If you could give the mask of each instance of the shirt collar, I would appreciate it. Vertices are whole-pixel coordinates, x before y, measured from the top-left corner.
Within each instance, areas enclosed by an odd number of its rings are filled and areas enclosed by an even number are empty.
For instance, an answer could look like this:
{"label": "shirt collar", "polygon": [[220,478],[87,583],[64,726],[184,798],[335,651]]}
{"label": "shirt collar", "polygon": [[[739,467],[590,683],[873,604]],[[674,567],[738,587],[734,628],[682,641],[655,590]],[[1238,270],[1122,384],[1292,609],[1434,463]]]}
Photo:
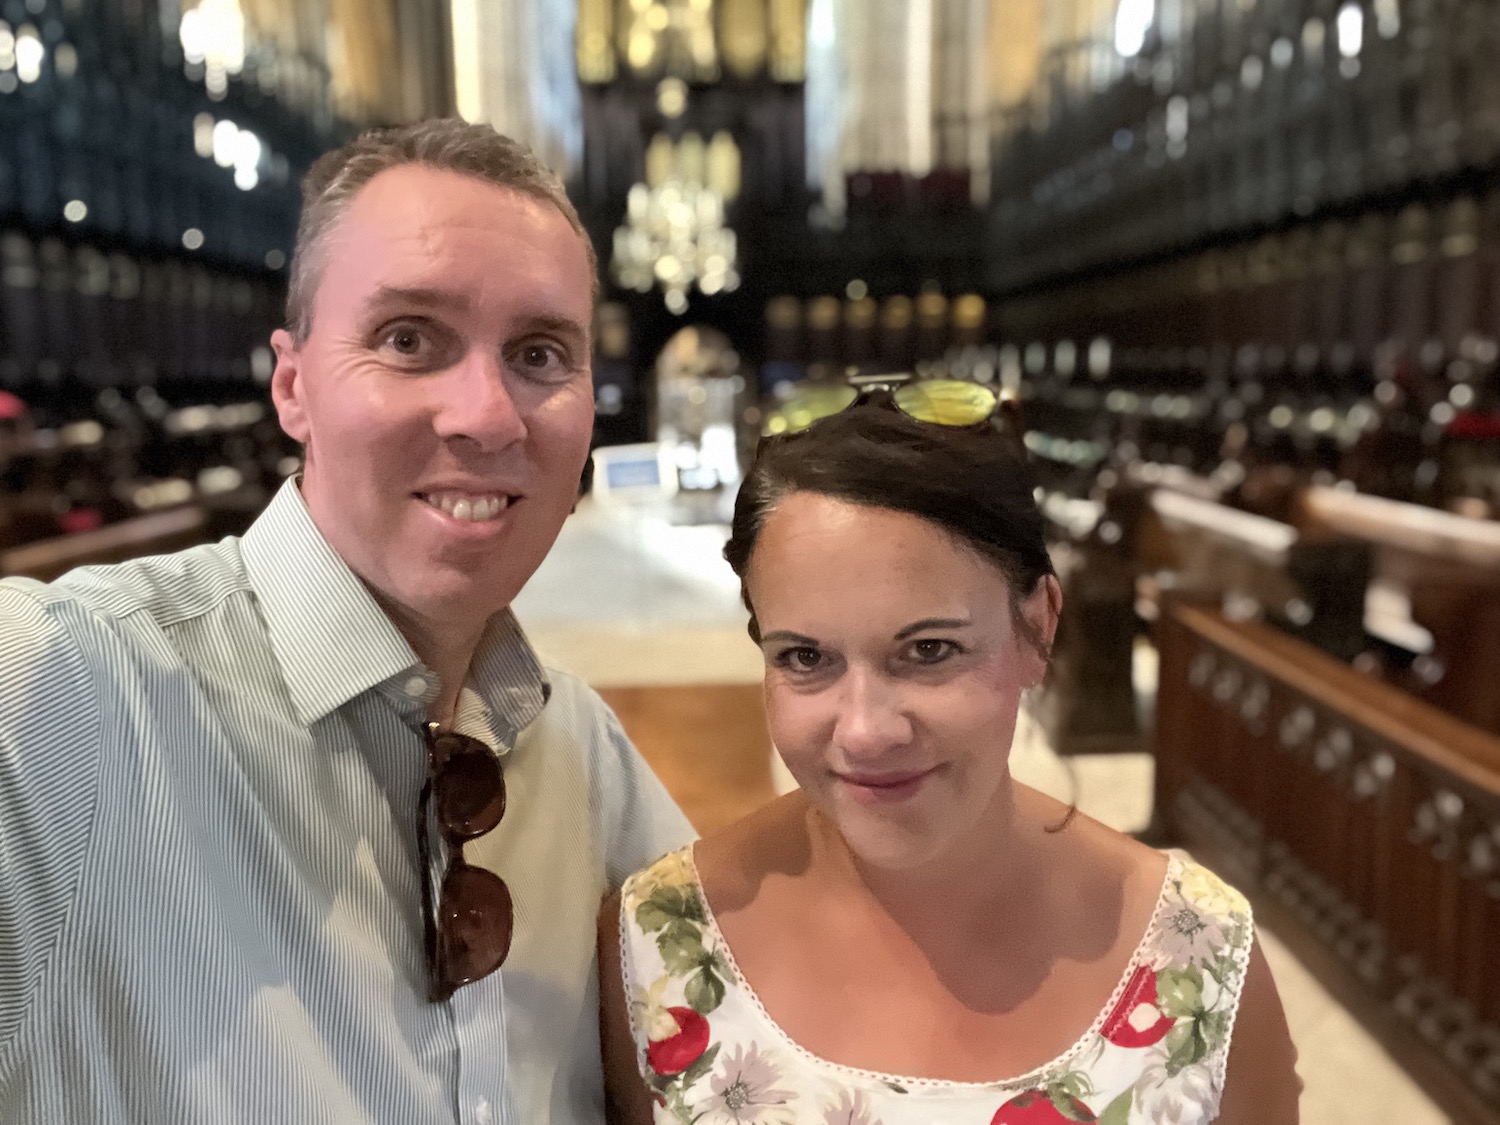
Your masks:
{"label": "shirt collar", "polygon": [[[503,755],[514,746],[519,733],[538,716],[550,697],[551,687],[535,654],[513,614],[508,609],[490,618],[471,665],[468,686],[474,690],[463,692],[455,726],[478,726],[478,737]],[[479,707],[471,713],[465,703],[476,696]]]}
{"label": "shirt collar", "polygon": [[[289,478],[243,537],[241,552],[249,581],[261,608],[269,638],[299,720],[310,725],[367,690],[405,676],[421,666],[417,655],[368,590],[318,530],[306,508],[294,478]],[[484,717],[499,745],[510,746],[516,734],[538,716],[550,693],[541,666],[509,608],[494,616],[486,626],[470,672],[470,683],[493,714]]]}

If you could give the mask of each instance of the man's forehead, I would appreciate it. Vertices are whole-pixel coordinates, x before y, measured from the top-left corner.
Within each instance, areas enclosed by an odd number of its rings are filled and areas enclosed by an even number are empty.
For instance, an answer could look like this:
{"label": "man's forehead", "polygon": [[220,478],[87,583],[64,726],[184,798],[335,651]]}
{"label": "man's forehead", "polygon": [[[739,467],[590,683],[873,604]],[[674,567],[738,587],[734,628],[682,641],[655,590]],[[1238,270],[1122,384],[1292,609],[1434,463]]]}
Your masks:
{"label": "man's forehead", "polygon": [[[323,282],[337,275],[341,283],[361,288],[369,301],[405,296],[430,304],[474,300],[476,286],[486,288],[506,276],[525,272],[532,282],[565,298],[581,285],[581,299],[592,304],[592,282],[582,239],[562,212],[549,201],[462,174],[412,165],[385,170],[365,185],[327,235],[327,262]],[[496,241],[504,241],[504,258],[495,257]]]}
{"label": "man's forehead", "polygon": [[388,231],[394,226],[416,230],[424,226],[447,224],[563,229],[577,233],[561,210],[549,200],[475,176],[421,164],[404,164],[382,171],[358,189],[336,227],[348,224]]}

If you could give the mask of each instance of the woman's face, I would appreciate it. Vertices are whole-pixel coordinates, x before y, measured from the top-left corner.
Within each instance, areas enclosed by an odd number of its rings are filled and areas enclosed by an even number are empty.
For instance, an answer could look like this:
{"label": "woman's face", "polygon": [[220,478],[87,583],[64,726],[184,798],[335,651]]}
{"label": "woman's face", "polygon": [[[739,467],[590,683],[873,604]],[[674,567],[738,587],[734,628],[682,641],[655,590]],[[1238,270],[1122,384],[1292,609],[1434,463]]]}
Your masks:
{"label": "woman's face", "polygon": [[[1041,679],[1045,659],[1016,629],[1007,580],[997,567],[935,525],[909,514],[852,504],[815,493],[793,493],[767,519],[749,564],[746,583],[761,631],[770,732],[789,769],[812,802],[835,824],[857,857],[874,866],[905,870],[937,861],[959,862],[993,830],[988,815],[1008,798],[1008,758],[1021,691]],[[1048,577],[1021,609],[1042,641],[1050,645],[1059,606],[1056,581]]]}

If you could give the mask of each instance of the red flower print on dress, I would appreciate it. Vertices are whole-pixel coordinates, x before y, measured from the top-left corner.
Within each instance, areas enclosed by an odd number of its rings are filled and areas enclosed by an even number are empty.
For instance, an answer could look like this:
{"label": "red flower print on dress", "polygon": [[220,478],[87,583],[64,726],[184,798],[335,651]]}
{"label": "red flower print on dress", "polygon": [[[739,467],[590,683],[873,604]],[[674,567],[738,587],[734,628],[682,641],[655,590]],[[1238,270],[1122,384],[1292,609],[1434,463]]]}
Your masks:
{"label": "red flower print on dress", "polygon": [[1156,971],[1146,965],[1139,965],[1132,975],[1118,1003],[1104,1022],[1101,1033],[1110,1042],[1126,1048],[1140,1048],[1156,1043],[1165,1037],[1176,1023],[1175,1019],[1162,1013],[1158,1006],[1158,983]]}
{"label": "red flower print on dress", "polygon": [[1095,1122],[1097,1115],[1077,1097],[1058,1089],[1032,1089],[1016,1096],[1002,1106],[992,1118],[990,1125],[1064,1125],[1071,1122]]}
{"label": "red flower print on dress", "polygon": [[647,1057],[652,1070],[659,1075],[668,1076],[682,1073],[703,1055],[709,1043],[710,1031],[708,1020],[692,1008],[680,1006],[665,1008],[664,1014],[670,1018],[673,1030],[669,1031],[664,1027],[652,1028],[655,1033],[667,1032],[659,1037],[653,1036],[648,1042]]}

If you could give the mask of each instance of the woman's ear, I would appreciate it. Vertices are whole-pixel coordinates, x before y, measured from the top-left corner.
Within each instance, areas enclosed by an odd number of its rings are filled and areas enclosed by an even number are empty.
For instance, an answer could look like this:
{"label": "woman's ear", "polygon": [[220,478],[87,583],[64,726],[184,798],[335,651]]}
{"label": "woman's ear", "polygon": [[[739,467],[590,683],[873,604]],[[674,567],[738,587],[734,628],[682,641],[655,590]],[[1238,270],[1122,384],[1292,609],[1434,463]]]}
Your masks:
{"label": "woman's ear", "polygon": [[1034,652],[1037,662],[1033,675],[1028,678],[1030,687],[1039,684],[1045,676],[1062,607],[1062,592],[1057,578],[1051,574],[1042,576],[1032,592],[1022,603],[1021,612],[1027,624],[1027,631],[1034,642]]}

